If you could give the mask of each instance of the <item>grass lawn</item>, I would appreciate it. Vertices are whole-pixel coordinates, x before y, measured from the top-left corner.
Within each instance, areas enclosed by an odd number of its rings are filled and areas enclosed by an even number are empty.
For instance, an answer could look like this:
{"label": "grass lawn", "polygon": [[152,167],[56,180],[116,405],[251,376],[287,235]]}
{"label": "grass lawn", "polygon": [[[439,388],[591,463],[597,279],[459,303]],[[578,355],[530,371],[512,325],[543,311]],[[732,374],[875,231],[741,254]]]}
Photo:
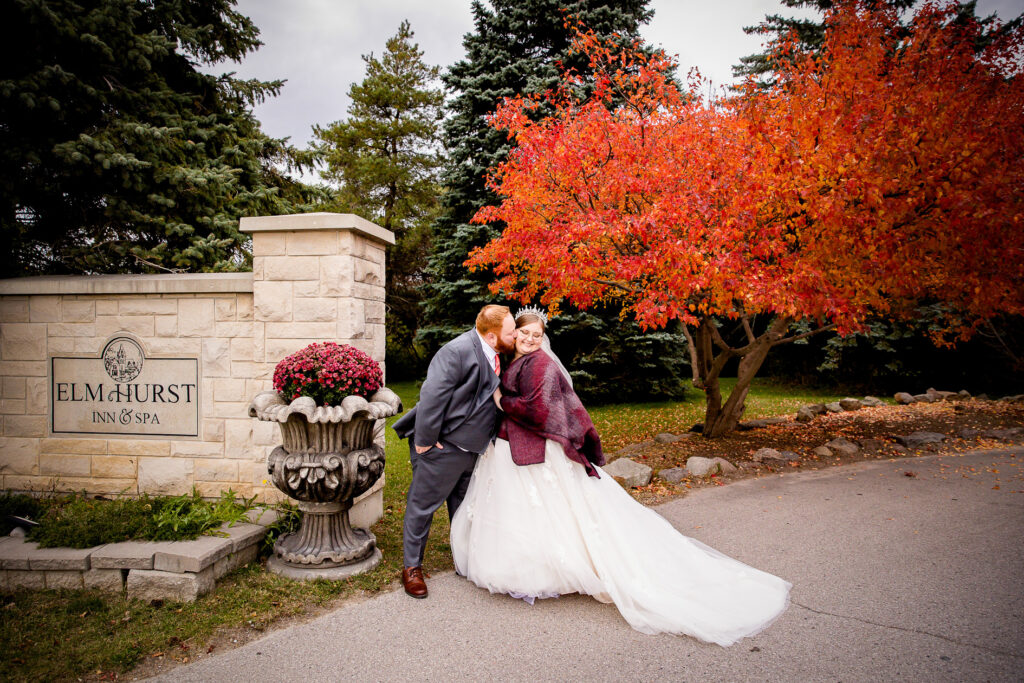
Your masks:
{"label": "grass lawn", "polygon": [[[313,615],[358,592],[372,593],[395,588],[402,564],[402,525],[406,493],[411,477],[408,446],[387,429],[385,503],[384,516],[372,529],[385,559],[374,571],[345,581],[294,582],[268,573],[258,564],[247,566],[221,581],[214,592],[193,603],[152,605],[86,591],[17,592],[0,597],[0,640],[6,648],[0,663],[1,680],[61,680],[110,678],[139,666],[139,673],[156,673],[171,660],[184,661],[251,639],[271,625]],[[691,401],[601,406],[591,411],[608,453],[661,432],[681,433],[703,417],[703,394],[693,391]],[[834,394],[781,387],[768,381],[755,381],[747,403],[747,418],[792,413],[801,404],[839,398]],[[435,518],[424,566],[427,573],[452,569],[447,518],[443,508]],[[406,410],[416,403],[418,391],[415,382],[388,385],[401,397]],[[727,379],[723,391],[732,388]]]}

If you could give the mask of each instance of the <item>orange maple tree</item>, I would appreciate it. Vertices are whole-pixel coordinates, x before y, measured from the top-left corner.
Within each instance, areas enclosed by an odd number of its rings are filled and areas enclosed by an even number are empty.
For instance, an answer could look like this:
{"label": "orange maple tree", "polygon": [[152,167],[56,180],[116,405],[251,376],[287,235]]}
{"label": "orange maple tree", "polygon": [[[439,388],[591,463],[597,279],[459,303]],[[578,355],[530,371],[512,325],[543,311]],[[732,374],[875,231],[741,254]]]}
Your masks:
{"label": "orange maple tree", "polygon": [[[559,90],[544,94],[554,113],[535,122],[530,116],[540,98],[509,98],[498,109],[491,124],[508,130],[515,149],[488,179],[502,203],[480,209],[475,221],[505,223],[502,236],[470,254],[468,266],[494,268],[494,289],[524,301],[536,299],[555,309],[565,299],[582,308],[617,299],[646,328],[681,320],[689,342],[695,382],[706,394],[705,436],[717,436],[736,428],[750,383],[772,347],[827,329],[858,331],[870,317],[909,318],[921,302],[941,303],[947,314],[936,340],[968,338],[978,324],[994,315],[1024,311],[1024,27],[989,30],[976,21],[956,21],[953,3],[925,2],[905,28],[896,13],[849,1],[837,3],[826,19],[826,38],[820,54],[799,54],[789,42],[776,53],[778,84],[766,91],[749,81],[738,95],[708,97],[698,77],[681,91],[669,76],[671,62],[663,55],[617,50],[581,30],[576,47],[589,55],[596,75],[587,97],[578,78],[567,73]],[[738,382],[724,403],[717,379],[727,362],[739,358]],[[744,333],[740,344],[729,343],[723,327],[731,321]],[[789,333],[797,321],[811,322],[811,329]]]}

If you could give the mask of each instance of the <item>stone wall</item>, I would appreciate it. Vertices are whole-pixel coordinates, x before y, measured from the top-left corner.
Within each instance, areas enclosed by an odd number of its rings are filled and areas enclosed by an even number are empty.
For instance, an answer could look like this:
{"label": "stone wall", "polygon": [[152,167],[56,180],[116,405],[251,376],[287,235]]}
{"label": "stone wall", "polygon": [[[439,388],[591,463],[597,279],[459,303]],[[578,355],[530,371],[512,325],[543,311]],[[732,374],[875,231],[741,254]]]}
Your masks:
{"label": "stone wall", "polygon": [[[274,366],[280,359],[313,341],[334,341],[359,347],[383,364],[385,344],[384,313],[384,248],[395,241],[391,233],[351,214],[320,214],[242,218],[242,230],[253,236],[253,269],[252,273],[47,277],[0,280],[0,489],[19,491],[85,491],[98,494],[179,494],[196,488],[205,496],[215,496],[227,489],[266,500],[281,496],[267,478],[265,456],[280,442],[276,426],[247,417],[248,402],[257,392],[270,388]],[[125,434],[54,434],[51,406],[54,396],[52,361],[55,357],[99,357],[107,342],[116,337],[129,337],[141,346],[146,358],[193,358],[198,360],[198,434],[193,437],[165,437]],[[367,524],[380,516],[382,480],[353,513],[353,523]]]}

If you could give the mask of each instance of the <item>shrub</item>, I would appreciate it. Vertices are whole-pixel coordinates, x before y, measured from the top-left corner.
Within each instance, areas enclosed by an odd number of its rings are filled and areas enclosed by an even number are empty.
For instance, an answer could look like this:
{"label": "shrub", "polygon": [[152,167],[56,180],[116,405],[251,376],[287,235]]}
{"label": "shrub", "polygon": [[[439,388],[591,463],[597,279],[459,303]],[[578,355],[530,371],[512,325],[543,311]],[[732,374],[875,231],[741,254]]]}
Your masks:
{"label": "shrub", "polygon": [[30,519],[38,522],[44,510],[43,502],[33,497],[25,494],[13,494],[6,491],[0,494],[0,536],[7,536],[17,524],[7,518],[11,516],[15,516]]}
{"label": "shrub", "polygon": [[304,395],[312,399],[319,405],[337,405],[346,397],[352,395],[367,397],[383,386],[383,373],[378,363],[368,355],[349,345],[341,345],[331,342],[311,344],[297,352],[288,356],[276,365],[273,380],[274,387],[288,402]]}
{"label": "shrub", "polygon": [[40,525],[29,530],[28,537],[43,547],[87,548],[98,545],[133,540],[190,540],[212,532],[225,522],[234,523],[244,518],[246,512],[254,506],[253,499],[238,498],[232,490],[226,491],[218,501],[205,501],[194,489],[192,493],[174,497],[151,497],[144,494],[139,499],[123,498],[112,500],[86,498],[82,495],[50,500],[38,520]]}

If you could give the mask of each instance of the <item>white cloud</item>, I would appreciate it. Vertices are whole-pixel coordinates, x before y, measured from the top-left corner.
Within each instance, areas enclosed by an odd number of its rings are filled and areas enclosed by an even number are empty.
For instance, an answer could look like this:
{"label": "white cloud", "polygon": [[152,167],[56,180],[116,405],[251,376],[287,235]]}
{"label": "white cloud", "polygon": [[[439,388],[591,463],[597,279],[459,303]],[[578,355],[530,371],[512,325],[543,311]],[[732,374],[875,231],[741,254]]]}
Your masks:
{"label": "white cloud", "polygon": [[[396,33],[401,20],[408,19],[428,63],[445,67],[464,57],[461,38],[473,28],[470,0],[239,0],[237,8],[256,22],[265,45],[239,65],[221,65],[218,70],[235,70],[239,76],[266,80],[288,79],[280,95],[255,109],[268,135],[291,138],[293,143],[303,147],[311,140],[313,124],[325,125],[346,116],[348,87],[364,78],[363,54],[382,52],[387,39]],[[768,13],[796,16],[797,11],[785,7],[777,0],[725,0],[715,3],[692,0],[651,0],[654,18],[643,30],[644,39],[679,57],[681,76],[694,66],[717,87],[732,82],[731,70],[740,57],[760,51],[761,37],[744,34],[743,27],[758,24]],[[1021,12],[1021,0],[978,0],[978,15],[997,13],[1005,20]]]}

